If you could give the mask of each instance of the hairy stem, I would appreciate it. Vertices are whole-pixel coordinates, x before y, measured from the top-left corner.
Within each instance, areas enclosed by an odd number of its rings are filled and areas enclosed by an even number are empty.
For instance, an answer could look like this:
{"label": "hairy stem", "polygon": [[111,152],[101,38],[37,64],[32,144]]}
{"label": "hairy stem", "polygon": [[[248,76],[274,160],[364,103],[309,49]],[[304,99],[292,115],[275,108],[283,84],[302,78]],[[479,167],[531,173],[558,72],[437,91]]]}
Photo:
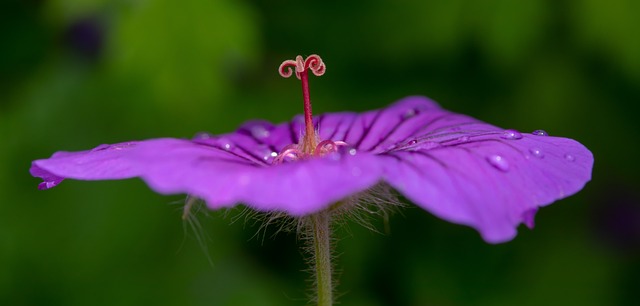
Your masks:
{"label": "hairy stem", "polygon": [[333,288],[332,283],[331,245],[330,213],[325,211],[311,215],[311,242],[313,245],[313,257],[314,261],[317,292],[317,306],[331,306],[333,301],[332,292]]}

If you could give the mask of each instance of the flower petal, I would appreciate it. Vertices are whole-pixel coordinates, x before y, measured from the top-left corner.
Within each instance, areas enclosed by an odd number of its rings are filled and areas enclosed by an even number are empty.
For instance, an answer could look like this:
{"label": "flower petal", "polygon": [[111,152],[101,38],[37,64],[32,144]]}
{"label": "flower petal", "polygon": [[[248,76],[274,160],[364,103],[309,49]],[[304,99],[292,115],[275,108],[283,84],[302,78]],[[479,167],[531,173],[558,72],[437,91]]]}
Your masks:
{"label": "flower petal", "polygon": [[[365,153],[353,156],[348,153],[339,153],[329,156],[271,166],[258,163],[250,164],[245,162],[241,163],[224,160],[219,156],[205,150],[209,149],[192,142],[176,140],[150,143],[147,159],[152,165],[140,176],[155,190],[162,193],[187,193],[204,199],[210,208],[214,209],[231,206],[242,203],[259,211],[284,211],[295,217],[319,211],[340,200],[374,185],[381,177],[382,167],[375,162],[376,157]],[[234,154],[233,148],[230,153]]]}
{"label": "flower petal", "polygon": [[131,152],[136,150],[139,142],[127,142],[110,145],[101,145],[89,151],[73,152],[58,152],[54,154],[48,159],[37,160],[33,162],[30,172],[33,176],[42,178],[45,181],[39,185],[39,189],[46,189],[54,187],[66,178],[85,180],[98,180],[121,179],[134,177],[139,173],[137,164],[126,158]]}
{"label": "flower petal", "polygon": [[[593,158],[591,152],[574,140],[563,138],[522,134],[512,130],[504,130],[463,115],[452,113],[442,109],[432,108],[403,121],[392,118],[395,130],[391,135],[401,141],[394,147],[381,153],[385,166],[385,180],[415,203],[439,217],[452,222],[468,225],[477,229],[488,242],[498,243],[512,239],[516,233],[516,227],[522,222],[531,227],[536,208],[578,192],[590,180]],[[397,105],[396,113],[413,109],[420,99],[414,98]],[[383,128],[370,127],[371,130],[383,131]],[[425,101],[425,107],[432,106],[431,102]],[[375,138],[381,135],[370,135]]]}
{"label": "flower petal", "polygon": [[435,102],[423,97],[408,97],[397,102],[386,108],[367,112],[359,115],[354,113],[337,113],[321,115],[319,121],[321,139],[341,140],[361,150],[370,151],[374,153],[379,153],[415,135],[415,118],[419,115],[428,115],[432,122],[426,122],[418,127],[423,128],[437,123],[440,119],[440,115],[449,114],[438,106]]}
{"label": "flower petal", "polygon": [[225,135],[202,142],[177,139],[156,139],[132,143],[122,150],[109,146],[100,147],[90,151],[71,153],[58,153],[49,159],[35,161],[31,174],[45,179],[56,178],[68,178],[88,180],[140,177],[155,191],[164,194],[186,193],[205,200],[210,208],[214,209],[243,203],[259,211],[283,211],[295,216],[305,215],[321,210],[338,201],[374,185],[382,175],[382,167],[375,162],[376,156],[365,153],[353,155],[348,152],[335,153],[328,156],[273,166],[254,156],[254,148],[244,148],[241,144],[248,139],[244,136]]}

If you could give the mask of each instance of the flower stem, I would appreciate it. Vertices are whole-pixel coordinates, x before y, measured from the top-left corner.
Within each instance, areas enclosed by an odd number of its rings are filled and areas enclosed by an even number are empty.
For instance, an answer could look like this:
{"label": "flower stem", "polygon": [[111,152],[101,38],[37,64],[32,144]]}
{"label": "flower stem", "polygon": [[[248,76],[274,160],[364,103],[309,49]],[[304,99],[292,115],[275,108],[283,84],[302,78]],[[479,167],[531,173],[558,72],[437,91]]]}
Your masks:
{"label": "flower stem", "polygon": [[313,256],[315,268],[315,272],[317,291],[317,306],[331,306],[333,301],[332,292],[333,288],[332,283],[331,245],[330,213],[325,211],[311,215],[311,223],[313,251]]}

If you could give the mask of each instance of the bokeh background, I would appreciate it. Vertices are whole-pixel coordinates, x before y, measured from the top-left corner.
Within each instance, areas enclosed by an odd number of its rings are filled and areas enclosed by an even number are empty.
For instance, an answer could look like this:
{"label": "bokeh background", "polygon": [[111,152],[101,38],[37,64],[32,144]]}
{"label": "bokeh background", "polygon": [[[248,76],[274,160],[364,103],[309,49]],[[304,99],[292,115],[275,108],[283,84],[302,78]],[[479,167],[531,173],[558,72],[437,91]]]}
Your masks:
{"label": "bokeh background", "polygon": [[241,209],[200,215],[200,230],[194,232],[181,219],[183,196],[159,196],[138,180],[99,182],[66,181],[50,191],[37,191],[38,180],[27,174],[31,160],[46,157],[58,150],[85,150],[103,143],[168,136],[187,138],[202,130],[216,134],[231,131],[246,119],[261,118],[280,123],[301,112],[299,83],[277,76],[278,63],[299,54],[320,54],[328,65],[326,76],[310,79],[315,113],[380,108],[402,97],[417,94],[430,96],[445,107],[504,127],[528,131],[539,129],[577,139],[593,151],[596,161],[592,180],[581,193],[540,210],[535,231],[522,228],[516,240],[500,245],[485,244],[473,229],[444,222],[411,205],[390,218],[386,232],[382,221],[375,222],[382,234],[351,224],[339,231],[340,305],[630,305],[637,301],[640,287],[639,121],[640,83],[640,2],[633,0],[521,0],[359,1],[83,0],[3,0],[0,5],[0,305],[305,305],[308,276],[295,234],[274,234],[274,228],[259,233],[259,225],[236,217]]}

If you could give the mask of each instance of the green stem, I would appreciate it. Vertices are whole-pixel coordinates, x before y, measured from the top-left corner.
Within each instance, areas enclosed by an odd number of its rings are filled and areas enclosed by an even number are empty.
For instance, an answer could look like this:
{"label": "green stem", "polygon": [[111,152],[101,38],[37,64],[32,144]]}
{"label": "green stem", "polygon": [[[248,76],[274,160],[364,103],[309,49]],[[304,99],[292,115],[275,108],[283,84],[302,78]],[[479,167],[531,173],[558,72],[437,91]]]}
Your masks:
{"label": "green stem", "polygon": [[331,306],[333,301],[332,298],[332,275],[331,252],[331,244],[330,213],[325,211],[314,214],[311,217],[311,222],[313,250],[314,254],[313,255],[315,267],[315,271],[317,291],[317,306]]}

